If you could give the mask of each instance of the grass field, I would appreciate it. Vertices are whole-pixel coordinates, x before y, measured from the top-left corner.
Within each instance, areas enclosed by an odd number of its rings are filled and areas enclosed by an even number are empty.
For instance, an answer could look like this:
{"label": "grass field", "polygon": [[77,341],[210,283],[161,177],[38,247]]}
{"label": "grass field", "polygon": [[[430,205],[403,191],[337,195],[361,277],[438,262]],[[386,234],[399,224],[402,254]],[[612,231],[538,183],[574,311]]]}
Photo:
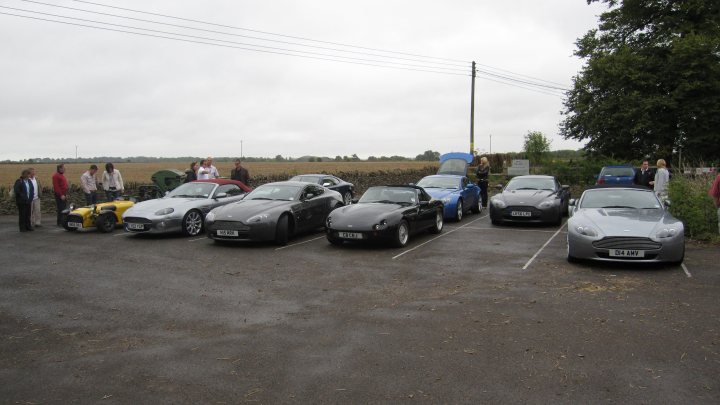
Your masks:
{"label": "grass field", "polygon": [[[436,162],[421,162],[410,161],[406,162],[248,162],[243,164],[249,171],[251,176],[256,175],[266,175],[286,173],[290,175],[322,172],[331,173],[355,171],[366,172],[383,171],[401,169],[418,169],[429,166],[437,166]],[[169,162],[159,162],[157,163],[114,163],[116,169],[121,172],[124,182],[150,183],[152,174],[159,170],[166,169],[177,169],[183,171],[190,166]],[[11,188],[15,180],[20,176],[22,169],[27,168],[28,164],[0,164],[0,187]],[[56,164],[33,164],[38,178],[43,186],[50,186],[52,176],[56,169]],[[88,169],[90,163],[65,164],[66,171],[65,175],[71,184],[78,184],[81,174]],[[229,177],[231,169],[235,167],[232,162],[220,162],[216,165],[222,177]],[[96,163],[99,168],[98,177],[104,170],[104,163]]]}

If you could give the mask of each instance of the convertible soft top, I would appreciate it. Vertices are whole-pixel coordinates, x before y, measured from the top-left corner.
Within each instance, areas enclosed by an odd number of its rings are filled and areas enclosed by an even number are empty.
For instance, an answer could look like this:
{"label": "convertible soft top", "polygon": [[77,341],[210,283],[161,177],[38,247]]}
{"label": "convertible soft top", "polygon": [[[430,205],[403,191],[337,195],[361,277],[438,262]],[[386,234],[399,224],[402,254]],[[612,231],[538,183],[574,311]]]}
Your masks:
{"label": "convertible soft top", "polygon": [[225,179],[220,178],[220,179],[197,180],[193,181],[194,182],[202,182],[213,183],[221,185],[232,184],[238,185],[243,191],[248,192],[252,191],[252,188],[249,187],[242,182],[230,179]]}

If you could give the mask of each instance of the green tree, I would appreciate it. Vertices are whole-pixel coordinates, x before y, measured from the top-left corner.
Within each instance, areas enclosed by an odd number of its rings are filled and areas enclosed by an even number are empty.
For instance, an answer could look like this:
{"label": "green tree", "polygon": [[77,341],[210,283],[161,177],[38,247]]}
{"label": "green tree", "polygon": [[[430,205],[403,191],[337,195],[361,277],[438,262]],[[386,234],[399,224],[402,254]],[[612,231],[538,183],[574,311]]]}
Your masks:
{"label": "green tree", "polygon": [[429,150],[428,150],[421,154],[416,156],[415,160],[420,161],[439,161],[440,157],[440,153],[435,151]]}
{"label": "green tree", "polygon": [[591,154],[626,159],[636,159],[643,156],[670,158],[672,153],[682,150],[684,156],[694,159],[708,159],[720,155],[720,43],[720,2],[713,0],[676,1],[671,0],[587,0],[607,4],[608,10],[601,15],[599,28],[590,31],[576,42],[576,55],[588,60],[576,78],[564,104],[565,117],[561,125],[561,134],[567,139],[588,141],[585,149]]}
{"label": "green tree", "polygon": [[542,161],[544,157],[550,150],[551,141],[545,137],[543,133],[538,131],[529,131],[525,136],[523,149],[532,163],[538,163]]}
{"label": "green tree", "polygon": [[285,160],[282,155],[277,154],[274,160],[280,162]]}

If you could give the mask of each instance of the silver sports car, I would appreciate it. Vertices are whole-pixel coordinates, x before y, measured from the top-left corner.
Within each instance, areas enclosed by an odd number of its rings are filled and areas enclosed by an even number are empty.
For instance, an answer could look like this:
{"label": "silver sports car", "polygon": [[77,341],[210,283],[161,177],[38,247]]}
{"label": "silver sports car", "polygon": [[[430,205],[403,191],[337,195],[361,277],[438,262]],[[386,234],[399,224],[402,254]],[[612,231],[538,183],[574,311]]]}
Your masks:
{"label": "silver sports car", "polygon": [[684,260],[684,227],[682,222],[671,215],[663,204],[652,191],[642,187],[625,186],[621,187],[600,187],[586,190],[578,201],[571,201],[571,216],[568,222],[567,249],[567,259],[572,262],[581,259],[608,261],[637,262],[669,262],[679,264]]}
{"label": "silver sports car", "polygon": [[286,245],[289,238],[296,234],[324,227],[327,216],[334,209],[343,205],[343,198],[339,193],[319,185],[305,182],[285,181],[261,185],[251,192],[241,201],[212,210],[206,218],[208,236],[216,241],[245,241],[249,240],[262,241],[274,240],[277,244]]}
{"label": "silver sports car", "polygon": [[124,227],[126,231],[136,233],[164,233],[181,232],[186,235],[193,236],[200,234],[204,227],[204,217],[211,209],[237,201],[241,200],[247,191],[252,190],[240,181],[221,179],[199,180],[183,184],[173,190],[163,198],[155,199],[137,203],[123,214]]}

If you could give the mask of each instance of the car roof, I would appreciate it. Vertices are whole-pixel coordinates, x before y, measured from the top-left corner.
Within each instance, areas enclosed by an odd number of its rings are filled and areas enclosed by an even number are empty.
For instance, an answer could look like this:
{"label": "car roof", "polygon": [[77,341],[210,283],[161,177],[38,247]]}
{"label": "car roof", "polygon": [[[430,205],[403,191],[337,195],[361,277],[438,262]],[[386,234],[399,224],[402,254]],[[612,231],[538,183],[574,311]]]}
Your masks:
{"label": "car roof", "polygon": [[212,183],[220,185],[233,184],[238,186],[243,190],[247,192],[252,190],[252,189],[243,183],[239,181],[230,179],[226,179],[218,178],[219,179],[196,180],[192,182],[205,183]]}
{"label": "car roof", "polygon": [[603,166],[603,168],[634,168],[634,166],[630,165],[606,165],[608,166]]}
{"label": "car roof", "polygon": [[388,185],[384,185],[372,186],[375,187],[383,187],[402,188],[410,188],[420,190],[425,190],[421,187],[416,185],[406,184],[392,184]]}
{"label": "car roof", "polygon": [[453,178],[460,179],[467,176],[465,176],[452,174],[437,174],[433,175],[429,175],[422,178]]}
{"label": "car roof", "polygon": [[649,188],[641,185],[627,184],[621,184],[613,183],[609,184],[605,184],[597,185],[590,186],[587,190],[602,189],[631,189],[636,190],[653,191]]}
{"label": "car roof", "polygon": [[514,176],[513,179],[522,178],[527,178],[534,179],[532,178],[543,179],[555,179],[555,177],[554,176],[546,175],[524,175],[520,176]]}
{"label": "car roof", "polygon": [[336,177],[336,176],[328,174],[298,174],[291,177],[298,177],[309,176],[320,177],[327,176],[332,177]]}

